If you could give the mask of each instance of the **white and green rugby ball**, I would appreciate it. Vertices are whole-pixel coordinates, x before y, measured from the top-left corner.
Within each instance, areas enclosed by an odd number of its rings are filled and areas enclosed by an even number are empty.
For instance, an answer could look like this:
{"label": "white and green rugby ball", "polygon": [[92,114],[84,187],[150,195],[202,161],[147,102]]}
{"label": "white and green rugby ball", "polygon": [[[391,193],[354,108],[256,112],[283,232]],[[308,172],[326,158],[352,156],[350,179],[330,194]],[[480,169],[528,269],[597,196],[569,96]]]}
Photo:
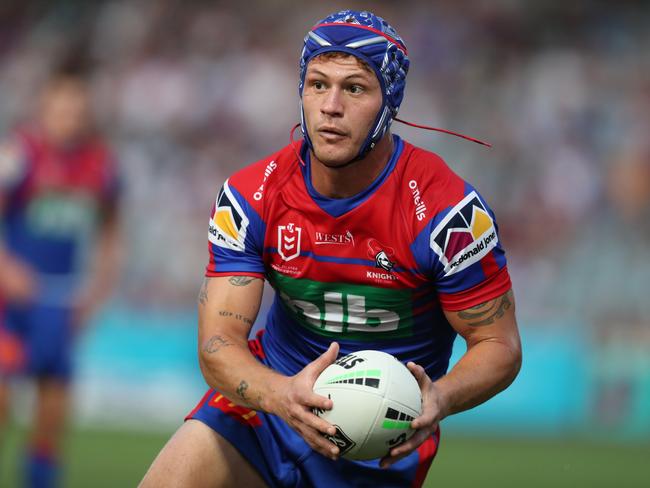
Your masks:
{"label": "white and green rugby ball", "polygon": [[333,407],[330,411],[317,409],[315,413],[335,426],[337,430],[336,436],[325,436],[339,447],[342,456],[349,459],[366,460],[378,458],[387,454],[389,450],[407,440],[415,432],[410,426],[412,420],[420,415],[422,402],[420,389],[414,377],[408,369],[392,355],[380,351],[370,350],[362,350],[342,357],[323,371],[314,383],[314,393],[330,398],[333,402]]}

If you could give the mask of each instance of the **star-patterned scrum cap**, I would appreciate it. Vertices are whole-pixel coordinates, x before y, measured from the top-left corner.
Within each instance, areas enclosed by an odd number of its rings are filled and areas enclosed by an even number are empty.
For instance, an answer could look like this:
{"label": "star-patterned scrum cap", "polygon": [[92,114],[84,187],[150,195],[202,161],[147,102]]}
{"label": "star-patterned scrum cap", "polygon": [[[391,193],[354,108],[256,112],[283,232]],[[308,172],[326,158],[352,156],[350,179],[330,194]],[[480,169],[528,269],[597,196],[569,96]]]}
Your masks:
{"label": "star-patterned scrum cap", "polygon": [[[366,62],[375,72],[382,88],[383,101],[374,123],[355,160],[364,157],[384,135],[398,111],[403,98],[409,64],[407,49],[402,39],[393,28],[382,18],[366,11],[343,10],[327,17],[318,22],[306,35],[300,61],[300,72],[299,93],[302,100],[305,75],[309,61],[320,54],[328,52],[341,52],[350,54]],[[311,149],[312,145],[305,125],[304,114],[301,102],[301,127],[305,140]]]}

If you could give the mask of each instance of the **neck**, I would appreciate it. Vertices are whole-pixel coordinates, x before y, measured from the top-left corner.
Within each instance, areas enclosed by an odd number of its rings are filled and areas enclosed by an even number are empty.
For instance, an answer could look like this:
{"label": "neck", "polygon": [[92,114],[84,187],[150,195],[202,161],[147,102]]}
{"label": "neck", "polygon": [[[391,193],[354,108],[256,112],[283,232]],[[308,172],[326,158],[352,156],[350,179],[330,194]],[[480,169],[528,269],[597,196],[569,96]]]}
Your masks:
{"label": "neck", "polygon": [[392,136],[387,132],[369,153],[362,159],[338,168],[326,166],[314,156],[313,150],[310,154],[311,158],[311,173],[312,185],[318,193],[329,198],[346,198],[354,196],[364,190],[377,178],[391,158],[394,148]]}

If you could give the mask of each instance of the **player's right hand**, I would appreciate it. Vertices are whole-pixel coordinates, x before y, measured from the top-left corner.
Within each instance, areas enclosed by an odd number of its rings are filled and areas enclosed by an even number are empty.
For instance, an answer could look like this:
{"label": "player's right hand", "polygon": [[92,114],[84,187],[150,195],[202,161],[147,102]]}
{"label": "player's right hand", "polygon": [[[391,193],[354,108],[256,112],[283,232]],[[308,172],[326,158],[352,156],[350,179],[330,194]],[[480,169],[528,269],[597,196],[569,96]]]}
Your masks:
{"label": "player's right hand", "polygon": [[273,412],[282,418],[296,431],[302,436],[312,449],[329,458],[334,460],[338,458],[339,450],[335,445],[323,436],[323,434],[335,435],[336,431],[335,427],[331,424],[313,413],[313,409],[331,410],[333,404],[332,400],[317,394],[313,392],[313,385],[322,371],[337,359],[339,348],[338,343],[332,342],[326,352],[310,363],[297,374],[288,378],[285,389],[279,397]]}

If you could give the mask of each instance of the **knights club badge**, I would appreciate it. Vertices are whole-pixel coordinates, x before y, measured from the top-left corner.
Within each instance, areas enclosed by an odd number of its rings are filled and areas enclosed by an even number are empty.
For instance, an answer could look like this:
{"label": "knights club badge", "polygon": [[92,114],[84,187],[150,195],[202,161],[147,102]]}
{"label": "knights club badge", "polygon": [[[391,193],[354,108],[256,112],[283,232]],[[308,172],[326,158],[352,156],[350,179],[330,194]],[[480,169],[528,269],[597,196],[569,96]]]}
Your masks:
{"label": "knights club badge", "polygon": [[278,252],[284,261],[292,260],[300,255],[301,241],[301,227],[297,227],[294,223],[290,223],[285,226],[278,226]]}

